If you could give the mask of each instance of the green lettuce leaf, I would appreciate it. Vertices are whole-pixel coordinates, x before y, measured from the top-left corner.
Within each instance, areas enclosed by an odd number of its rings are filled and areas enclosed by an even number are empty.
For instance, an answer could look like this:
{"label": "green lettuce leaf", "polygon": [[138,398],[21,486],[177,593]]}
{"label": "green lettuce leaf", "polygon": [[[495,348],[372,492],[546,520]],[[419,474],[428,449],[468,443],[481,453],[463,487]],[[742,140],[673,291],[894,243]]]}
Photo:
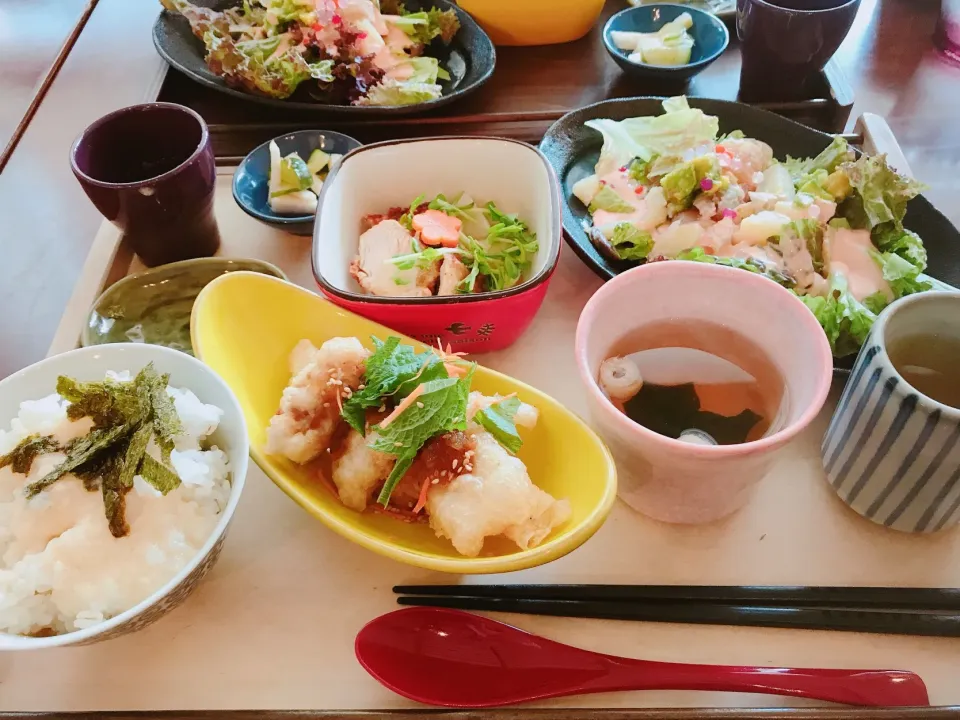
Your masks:
{"label": "green lettuce leaf", "polygon": [[685,97],[675,97],[664,101],[665,114],[658,116],[636,117],[618,121],[607,119],[596,119],[585,122],[586,126],[603,134],[603,144],[596,168],[597,175],[603,175],[629,163],[637,157],[648,162],[656,155],[672,156],[681,155],[684,151],[702,144],[715,141],[719,130],[719,123],[717,117],[706,115],[702,110],[690,108]]}
{"label": "green lettuce leaf", "polygon": [[843,274],[835,272],[830,277],[830,292],[827,297],[800,295],[799,297],[815,316],[823,328],[831,346],[834,356],[838,358],[857,353],[863,344],[877,316],[876,309],[882,309],[879,298],[871,296],[863,302],[858,301],[850,292],[847,280]]}
{"label": "green lettuce leaf", "polygon": [[643,231],[627,221],[616,225],[610,239],[610,243],[617,255],[624,260],[644,260],[652,249],[654,244],[653,238],[649,232]]}
{"label": "green lettuce leaf", "polygon": [[437,8],[431,8],[430,10],[412,13],[403,13],[399,16],[387,18],[389,22],[402,30],[409,36],[417,42],[426,45],[439,37],[446,45],[451,42],[460,28],[460,23],[455,10],[441,10]]}
{"label": "green lettuce leaf", "polygon": [[784,233],[791,233],[795,235],[802,241],[802,245],[806,247],[811,256],[814,269],[821,274],[824,264],[823,247],[824,235],[822,226],[814,219],[799,219],[791,222],[784,227]]}
{"label": "green lettuce leaf", "polygon": [[521,404],[517,397],[510,397],[493,404],[486,408],[477,412],[474,419],[485,429],[505,448],[513,454],[517,453],[522,445],[522,441],[514,422],[514,418]]}
{"label": "green lettuce leaf", "polygon": [[833,138],[830,145],[813,158],[799,159],[788,156],[785,165],[797,183],[799,189],[799,181],[803,176],[818,170],[823,171],[827,175],[833,172],[842,164],[853,159],[853,153],[845,139],[838,136]]}
{"label": "green lettuce leaf", "polygon": [[633,212],[635,208],[621,198],[619,194],[607,185],[603,185],[594,197],[588,208],[589,212],[593,214],[600,210],[602,210],[613,213],[629,213]]}
{"label": "green lettuce leaf", "polygon": [[908,230],[898,230],[891,226],[872,235],[872,240],[880,251],[894,253],[910,263],[921,273],[927,268],[927,254],[920,238],[916,233]]}
{"label": "green lettuce leaf", "polygon": [[876,315],[878,315],[888,305],[890,301],[886,294],[882,291],[878,291],[866,297],[862,301],[863,305]]}
{"label": "green lettuce leaf", "polygon": [[442,88],[439,84],[408,81],[399,81],[389,78],[370,88],[365,95],[360,98],[353,104],[363,106],[400,106],[417,104],[431,101],[440,98],[442,94]]}
{"label": "green lettuce leaf", "polygon": [[402,82],[417,83],[435,85],[440,78],[448,80],[450,76],[447,72],[440,67],[438,59],[427,56],[421,56],[417,57],[411,57],[402,61],[398,66],[408,66],[411,70],[411,75]]}
{"label": "green lettuce leaf", "polygon": [[709,254],[701,247],[695,247],[680,252],[675,259],[722,265],[736,268],[763,275],[783,286],[790,288],[795,284],[793,279],[781,272],[771,265],[767,265],[756,259],[752,258],[747,259],[730,257],[717,256]]}
{"label": "green lettuce leaf", "polygon": [[417,402],[412,404],[386,427],[377,429],[378,436],[369,446],[373,449],[396,456],[397,461],[378,498],[380,504],[387,507],[392,492],[412,463],[418,452],[427,441],[436,436],[452,430],[466,428],[466,409],[473,369],[463,378],[441,378],[424,383],[423,390],[417,397]]}
{"label": "green lettuce leaf", "polygon": [[920,269],[904,257],[892,252],[883,252],[873,251],[871,254],[882,270],[884,280],[888,283],[896,298],[932,289],[932,283],[919,279]]}
{"label": "green lettuce leaf", "polygon": [[838,213],[849,220],[852,227],[869,229],[873,238],[883,235],[904,231],[902,222],[907,210],[907,203],[925,188],[922,184],[912,179],[900,175],[888,165],[885,155],[867,157],[863,155],[854,162],[847,162],[842,166],[853,189],[853,194],[842,203]]}

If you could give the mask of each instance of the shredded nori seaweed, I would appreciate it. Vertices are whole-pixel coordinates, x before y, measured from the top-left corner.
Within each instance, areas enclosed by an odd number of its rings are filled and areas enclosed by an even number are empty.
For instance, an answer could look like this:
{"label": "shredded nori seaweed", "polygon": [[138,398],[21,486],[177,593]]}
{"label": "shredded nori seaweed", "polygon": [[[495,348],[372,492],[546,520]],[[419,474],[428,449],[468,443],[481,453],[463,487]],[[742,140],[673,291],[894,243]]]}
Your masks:
{"label": "shredded nori seaweed", "polygon": [[32,498],[58,480],[64,475],[79,467],[101,452],[107,452],[110,447],[129,433],[129,425],[119,425],[112,428],[103,428],[91,430],[91,432],[69,443],[66,449],[67,459],[49,473],[26,487],[25,492],[27,498]]}
{"label": "shredded nori seaweed", "polygon": [[[91,416],[95,425],[89,434],[73,440],[63,449],[52,439],[33,436],[22,441],[13,452],[0,459],[0,466],[28,467],[36,455],[56,449],[64,450],[67,458],[49,473],[25,488],[26,498],[32,498],[68,473],[73,472],[82,482],[86,491],[101,491],[106,516],[111,533],[118,538],[129,534],[129,527],[125,518],[125,495],[133,486],[134,477],[139,474],[156,489],[165,495],[180,485],[180,477],[168,465],[175,438],[183,429],[172,400],[166,392],[169,375],[159,375],[149,362],[130,383],[108,380],[100,382],[80,382],[64,376],[58,377],[57,392],[71,403],[67,409],[67,417],[73,420]],[[161,461],[146,452],[152,437],[161,450]]]}
{"label": "shredded nori seaweed", "polygon": [[20,441],[15,448],[5,455],[0,456],[0,468],[12,466],[13,473],[28,474],[35,458],[40,455],[56,451],[61,449],[59,442],[51,436],[42,436],[38,434],[33,434]]}
{"label": "shredded nori seaweed", "polygon": [[113,537],[120,538],[129,534],[129,526],[125,518],[125,496],[129,489],[123,486],[120,479],[123,461],[119,454],[112,454],[101,477],[100,487],[109,528]]}
{"label": "shredded nori seaweed", "polygon": [[148,455],[144,455],[140,470],[140,474],[143,478],[147,482],[164,495],[165,495],[180,485],[181,481],[178,475],[172,470],[160,462]]}
{"label": "shredded nori seaweed", "polygon": [[153,426],[147,423],[140,426],[131,436],[122,455],[118,453],[122,460],[119,476],[119,481],[121,486],[128,489],[133,487],[133,480],[138,471],[144,458],[153,430]]}

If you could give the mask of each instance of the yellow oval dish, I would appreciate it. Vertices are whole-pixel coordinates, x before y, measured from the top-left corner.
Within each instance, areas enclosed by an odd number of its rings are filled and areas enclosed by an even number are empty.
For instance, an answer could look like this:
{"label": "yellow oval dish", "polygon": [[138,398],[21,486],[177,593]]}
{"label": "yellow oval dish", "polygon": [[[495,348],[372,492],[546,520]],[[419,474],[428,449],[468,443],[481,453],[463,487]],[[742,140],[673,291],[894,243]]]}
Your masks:
{"label": "yellow oval dish", "polygon": [[[537,547],[523,552],[503,538],[487,538],[482,555],[474,559],[459,555],[447,540],[437,538],[427,525],[404,523],[380,514],[355,512],[345,507],[301,467],[284,458],[265,454],[266,429],[289,379],[288,355],[297,342],[305,337],[318,346],[334,336],[355,336],[371,348],[370,336],[385,338],[398,333],[341,309],[302,287],[256,273],[236,272],[217,278],[202,290],[194,305],[191,322],[191,340],[197,356],[224,379],[238,398],[248,424],[253,459],[270,478],[295,501],[337,533],[373,551],[402,562],[429,569],[461,574],[510,572],[541,565],[570,553],[594,534],[607,516],[616,498],[616,471],[612,457],[602,441],[584,422],[546,394],[498,372],[479,366],[472,387],[487,394],[516,392],[520,399],[540,409],[540,420],[533,430],[521,430],[524,442],[520,454],[534,483],[555,497],[569,499],[573,517]],[[422,350],[425,346],[406,337],[402,340]]]}
{"label": "yellow oval dish", "polygon": [[459,6],[477,21],[497,46],[524,46],[545,45],[571,42],[584,36],[598,20],[606,0],[459,0]]}

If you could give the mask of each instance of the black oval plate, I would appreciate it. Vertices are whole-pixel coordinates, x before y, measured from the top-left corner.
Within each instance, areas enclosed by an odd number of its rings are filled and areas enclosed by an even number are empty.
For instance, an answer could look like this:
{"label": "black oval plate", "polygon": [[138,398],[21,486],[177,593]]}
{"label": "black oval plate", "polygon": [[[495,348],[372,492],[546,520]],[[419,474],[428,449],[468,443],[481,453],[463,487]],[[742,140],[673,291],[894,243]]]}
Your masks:
{"label": "black oval plate", "polygon": [[[603,118],[620,120],[632,117],[662,114],[662,98],[647,97],[603,101],[568,113],[550,127],[539,146],[553,166],[561,182],[564,234],[568,243],[580,257],[597,275],[607,280],[637,264],[633,262],[613,262],[599,253],[588,237],[585,228],[591,222],[587,209],[571,193],[572,184],[593,173],[602,145],[601,133],[583,126],[588,119]],[[719,118],[721,134],[740,128],[746,136],[765,141],[772,147],[777,158],[815,156],[831,142],[831,136],[765,110],[732,101],[688,98],[689,104]],[[924,197],[920,195],[909,203],[905,226],[920,236],[928,253],[928,274],[955,287],[960,287],[960,231]],[[853,356],[836,360],[838,370],[850,369]]]}
{"label": "black oval plate", "polygon": [[[153,36],[156,50],[170,65],[197,82],[213,89],[244,100],[279,108],[292,108],[337,114],[379,117],[412,114],[449,104],[476,90],[490,78],[495,67],[496,53],[492,41],[469,15],[447,0],[408,0],[404,3],[411,12],[434,7],[444,10],[455,9],[462,25],[450,46],[445,47],[439,42],[430,47],[430,54],[439,59],[442,67],[450,73],[452,79],[440,82],[444,92],[439,99],[413,105],[399,106],[358,106],[327,104],[311,99],[305,90],[296,92],[288,99],[279,99],[255,95],[230,87],[206,66],[204,43],[192,33],[187,19],[163,9],[154,26]],[[196,5],[225,9],[239,3],[228,0],[193,0]]]}

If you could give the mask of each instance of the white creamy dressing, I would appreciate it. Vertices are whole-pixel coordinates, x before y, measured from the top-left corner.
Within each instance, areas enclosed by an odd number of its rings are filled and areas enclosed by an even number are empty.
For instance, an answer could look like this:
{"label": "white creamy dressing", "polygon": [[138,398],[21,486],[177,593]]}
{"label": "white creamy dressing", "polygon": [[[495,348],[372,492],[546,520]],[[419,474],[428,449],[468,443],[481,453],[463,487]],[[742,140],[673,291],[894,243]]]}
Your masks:
{"label": "white creamy dressing", "polygon": [[604,210],[598,210],[594,215],[594,224],[598,226],[626,222],[636,224],[644,217],[646,204],[636,192],[639,183],[629,177],[629,173],[617,169],[601,176],[599,180],[601,187],[606,187],[614,191],[626,203],[635,209],[630,213],[614,213]]}
{"label": "white creamy dressing", "polygon": [[825,238],[825,254],[829,261],[830,273],[839,272],[847,278],[850,292],[857,300],[861,300],[877,292],[882,292],[889,300],[893,300],[893,294],[889,285],[883,278],[882,270],[871,254],[874,250],[869,231],[865,230],[840,229],[830,228]]}

